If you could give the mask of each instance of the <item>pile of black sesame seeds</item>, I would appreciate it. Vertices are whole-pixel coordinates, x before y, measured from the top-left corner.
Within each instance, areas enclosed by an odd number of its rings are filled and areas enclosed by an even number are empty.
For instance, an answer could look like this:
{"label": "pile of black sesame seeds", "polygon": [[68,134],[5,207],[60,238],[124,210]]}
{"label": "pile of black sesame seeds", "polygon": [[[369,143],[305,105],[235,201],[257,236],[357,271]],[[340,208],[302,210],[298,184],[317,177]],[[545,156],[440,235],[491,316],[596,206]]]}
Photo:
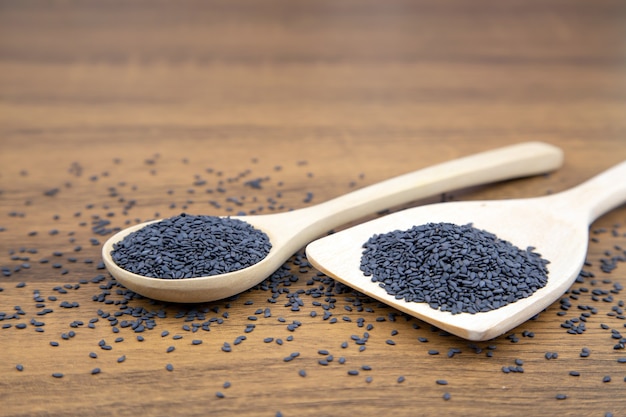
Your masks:
{"label": "pile of black sesame seeds", "polygon": [[[137,360],[128,344],[141,343],[143,349],[153,349],[164,344],[162,361],[156,364],[164,373],[175,372],[182,366],[176,359],[179,352],[219,347],[220,360],[231,360],[243,345],[254,343],[257,349],[267,348],[269,358],[283,362],[299,378],[313,378],[315,374],[340,367],[356,386],[375,386],[378,380],[390,376],[377,373],[380,354],[381,345],[391,352],[408,344],[417,360],[423,361],[481,356],[514,384],[519,375],[532,373],[532,362],[562,360],[567,354],[560,342],[548,352],[533,352],[530,347],[536,336],[531,322],[493,341],[482,343],[468,343],[381,304],[340,284],[312,269],[303,253],[297,253],[274,274],[250,291],[229,299],[201,305],[170,305],[146,299],[123,287],[107,274],[99,257],[101,240],[124,227],[148,219],[129,218],[138,207],[136,198],[142,188],[122,181],[113,186],[108,172],[86,175],[82,165],[71,164],[69,171],[73,181],[106,190],[110,203],[100,206],[89,203],[76,212],[49,212],[49,229],[27,229],[32,205],[41,211],[41,204],[74,192],[75,185],[53,184],[19,208],[5,208],[5,222],[0,224],[0,233],[18,227],[25,230],[23,241],[16,245],[4,242],[0,262],[0,338],[7,344],[26,332],[42,335],[32,343],[55,354],[77,339],[88,340],[90,348],[83,355],[94,364],[83,369],[77,366],[66,368],[59,362],[48,363],[50,379],[59,384],[81,372],[95,377]],[[625,324],[623,286],[614,276],[624,268],[626,251],[617,244],[598,261],[601,275],[597,277],[587,268],[581,272],[576,283],[550,311],[562,317],[558,331],[574,346],[581,361],[601,355],[615,364],[610,374],[601,375],[597,382],[608,388],[618,383],[626,383]],[[231,213],[248,214],[290,209],[281,203],[282,192],[254,197],[229,191],[238,186],[263,194],[272,180],[264,176],[250,179],[249,171],[225,178],[217,171],[207,170],[190,178],[186,199],[179,199],[157,210],[187,210],[200,204],[199,194],[206,192],[211,198],[205,203],[220,215]],[[426,382],[413,377],[408,369],[393,376],[395,385],[430,384],[438,389],[443,406],[463,392],[454,372]],[[597,378],[586,363],[582,362],[565,376],[553,375],[551,396],[558,401],[575,400],[577,393],[558,388],[559,378]],[[341,327],[346,337],[339,340],[318,340],[316,344],[301,343],[310,323]],[[585,334],[588,322],[598,322],[605,337],[611,341],[608,352],[593,351],[577,339]],[[231,391],[237,388],[237,378],[230,374],[215,383],[215,401],[228,401]],[[622,242],[626,233],[620,224],[609,228],[592,230],[592,244],[600,239]],[[247,317],[239,336],[225,341],[219,329],[235,317]],[[15,372],[27,375],[34,365],[16,358],[5,358],[0,373]],[[73,318],[64,328],[50,328],[46,319],[59,312],[71,313]],[[53,224],[61,217],[74,217],[77,230],[58,230]],[[145,167],[156,176],[159,157],[146,159]],[[301,206],[311,202],[313,194],[305,191],[301,197]],[[525,343],[525,347],[512,359],[512,346]],[[606,416],[614,415],[616,404],[606,404]],[[215,350],[208,350],[198,356],[218,356]],[[60,282],[65,284],[49,285],[49,276]],[[175,195],[177,190],[169,189],[166,195]],[[216,177],[206,180],[207,173]]]}
{"label": "pile of black sesame seeds", "polygon": [[360,268],[363,272],[397,299],[403,299],[408,302],[428,303],[431,308],[450,312],[454,314],[487,312],[528,297],[547,284],[547,261],[530,248],[523,250],[499,238],[492,233],[477,229],[469,225],[457,225],[449,223],[430,223],[405,230],[395,230],[391,232],[372,236],[364,245]]}
{"label": "pile of black sesame seeds", "polygon": [[244,221],[227,217],[196,215],[188,215],[184,213],[146,226],[125,236],[123,240],[114,244],[111,254],[113,261],[122,268],[136,274],[150,277],[168,279],[180,279],[224,274],[246,268],[255,264],[265,258],[271,249],[271,244],[267,235]]}

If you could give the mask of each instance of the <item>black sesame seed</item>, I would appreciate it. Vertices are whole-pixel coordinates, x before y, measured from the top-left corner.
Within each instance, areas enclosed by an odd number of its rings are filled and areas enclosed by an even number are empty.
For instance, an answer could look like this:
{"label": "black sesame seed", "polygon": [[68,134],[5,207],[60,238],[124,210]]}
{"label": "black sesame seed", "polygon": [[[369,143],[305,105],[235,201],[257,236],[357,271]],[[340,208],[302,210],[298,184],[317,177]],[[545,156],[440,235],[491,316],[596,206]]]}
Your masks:
{"label": "black sesame seed", "polygon": [[54,372],[56,373],[52,373],[52,376],[55,378],[61,378],[65,375],[64,374],[59,372]]}
{"label": "black sesame seed", "polygon": [[96,368],[92,369],[91,373],[92,375],[97,374],[99,374],[101,372],[100,368]]}

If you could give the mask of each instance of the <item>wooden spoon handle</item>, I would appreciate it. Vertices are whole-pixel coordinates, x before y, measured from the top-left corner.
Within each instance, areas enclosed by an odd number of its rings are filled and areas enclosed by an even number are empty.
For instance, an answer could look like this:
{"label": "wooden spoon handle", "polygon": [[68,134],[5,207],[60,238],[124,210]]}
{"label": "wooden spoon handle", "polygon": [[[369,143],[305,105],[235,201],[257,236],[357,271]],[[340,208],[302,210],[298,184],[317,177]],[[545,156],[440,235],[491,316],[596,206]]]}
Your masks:
{"label": "wooden spoon handle", "polygon": [[[559,148],[545,143],[537,142],[526,142],[480,153],[432,166],[371,185],[312,207],[298,210],[299,223],[303,226],[302,240],[306,243],[336,227],[388,208],[445,192],[486,183],[539,174],[559,168],[563,160],[563,153]],[[414,150],[417,156],[420,150]]]}
{"label": "wooden spoon handle", "polygon": [[566,191],[554,195],[553,197],[557,200],[558,204],[553,205],[553,209],[558,210],[562,213],[582,214],[586,216],[587,224],[591,224],[596,219],[605,213],[617,207],[626,201],[626,160],[603,172],[581,184]]}

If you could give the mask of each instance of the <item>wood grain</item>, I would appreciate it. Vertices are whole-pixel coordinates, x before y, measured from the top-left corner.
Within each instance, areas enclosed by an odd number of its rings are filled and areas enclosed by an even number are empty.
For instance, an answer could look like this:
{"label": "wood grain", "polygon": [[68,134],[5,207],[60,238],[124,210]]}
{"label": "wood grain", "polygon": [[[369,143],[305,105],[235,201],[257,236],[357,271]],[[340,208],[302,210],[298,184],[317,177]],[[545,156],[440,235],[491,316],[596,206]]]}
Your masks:
{"label": "wood grain", "polygon": [[[316,415],[427,415],[626,415],[624,350],[613,348],[626,333],[623,309],[624,263],[620,260],[609,274],[599,268],[626,248],[626,211],[623,205],[593,223],[586,270],[594,275],[575,285],[566,297],[572,308],[562,311],[559,303],[500,338],[474,346],[348,291],[314,299],[307,291],[334,283],[313,281],[318,272],[301,262],[301,253],[289,263],[294,282],[277,284],[284,291],[270,304],[271,292],[259,287],[232,299],[198,306],[163,305],[135,297],[126,302],[133,308],[165,312],[139,343],[131,328],[118,326],[119,334],[99,312],[119,312],[125,295],[123,287],[99,288],[110,280],[98,266],[100,245],[106,239],[92,228],[105,219],[111,229],[148,219],[181,213],[225,214],[282,211],[320,202],[377,181],[468,154],[527,140],[547,141],[565,150],[565,166],[553,174],[460,191],[430,200],[527,197],[565,190],[626,159],[626,43],[622,30],[626,9],[621,1],[373,1],[311,2],[269,1],[89,2],[28,0],[0,4],[0,266],[22,269],[0,278],[0,348],[0,416],[55,415]],[[585,332],[572,336],[562,325],[588,311]],[[503,373],[502,367],[515,366],[515,359],[523,360],[524,373]],[[210,332],[183,329],[213,318]],[[372,323],[364,352],[351,337],[362,335]],[[335,357],[327,366],[318,365],[323,348]],[[297,292],[304,305],[296,312],[288,303]],[[261,190],[244,185],[248,179],[264,178]],[[114,304],[92,301],[106,290]],[[74,285],[103,273],[105,281]],[[206,311],[203,318],[184,321],[193,312]],[[109,352],[98,347],[100,339],[113,347]],[[322,319],[326,308],[338,322]],[[43,308],[34,299],[35,291],[45,299]],[[590,348],[590,357],[579,357],[582,347]],[[61,302],[77,302],[79,307],[63,308]],[[558,352],[558,359],[545,359],[546,352]],[[13,320],[16,305],[26,313]],[[292,332],[286,326],[296,321],[302,324]],[[271,318],[255,312],[271,308]],[[44,308],[54,309],[49,315],[36,315]],[[54,289],[68,284],[67,295]],[[301,355],[285,363],[293,351]],[[225,341],[233,351],[222,351]]]}

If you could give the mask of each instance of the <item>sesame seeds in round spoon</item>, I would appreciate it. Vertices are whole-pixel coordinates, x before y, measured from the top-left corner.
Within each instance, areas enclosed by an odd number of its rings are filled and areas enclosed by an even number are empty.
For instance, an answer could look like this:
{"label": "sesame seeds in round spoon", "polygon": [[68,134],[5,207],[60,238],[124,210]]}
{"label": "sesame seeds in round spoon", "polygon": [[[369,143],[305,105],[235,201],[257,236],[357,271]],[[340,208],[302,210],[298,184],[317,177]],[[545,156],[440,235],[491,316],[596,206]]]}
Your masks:
{"label": "sesame seeds in round spoon", "polygon": [[[290,256],[310,242],[334,228],[382,210],[427,197],[465,187],[547,172],[558,168],[562,162],[562,152],[556,147],[541,142],[528,142],[480,153],[426,168],[375,184],[311,207],[276,214],[217,218],[244,223],[268,237],[270,246],[269,251],[259,260],[249,261],[246,247],[258,252],[259,247],[244,236],[244,249],[232,244],[230,237],[224,243],[215,238],[210,228],[200,234],[204,238],[196,238],[196,231],[208,218],[184,219],[167,230],[175,232],[168,238],[175,246],[166,248],[164,236],[157,231],[153,235],[133,241],[129,240],[137,233],[145,233],[146,229],[163,225],[168,219],[147,222],[122,230],[107,240],[102,249],[103,260],[110,274],[126,287],[144,296],[169,302],[205,302],[229,297],[254,287],[278,269]],[[201,272],[200,276],[190,273],[188,260],[193,258],[194,265],[215,263],[223,266],[212,270]],[[169,265],[163,276],[144,275],[142,271],[149,270],[165,260]],[[119,266],[115,258],[129,260],[135,266]],[[111,254],[123,247],[130,251],[125,254]],[[221,268],[231,262],[240,264],[237,268]],[[232,236],[227,227],[217,233]],[[197,243],[204,241],[218,241],[201,246]],[[185,246],[176,248],[176,242],[185,242]],[[151,238],[154,245],[147,243]]]}
{"label": "sesame seeds in round spoon", "polygon": [[[317,269],[363,293],[458,336],[476,341],[494,338],[538,314],[559,298],[571,285],[578,275],[586,257],[589,225],[598,217],[626,201],[626,161],[565,192],[543,197],[509,200],[452,202],[428,205],[400,211],[347,229],[312,242],[305,248],[308,259]],[[541,275],[545,265],[548,271],[544,280]]]}

